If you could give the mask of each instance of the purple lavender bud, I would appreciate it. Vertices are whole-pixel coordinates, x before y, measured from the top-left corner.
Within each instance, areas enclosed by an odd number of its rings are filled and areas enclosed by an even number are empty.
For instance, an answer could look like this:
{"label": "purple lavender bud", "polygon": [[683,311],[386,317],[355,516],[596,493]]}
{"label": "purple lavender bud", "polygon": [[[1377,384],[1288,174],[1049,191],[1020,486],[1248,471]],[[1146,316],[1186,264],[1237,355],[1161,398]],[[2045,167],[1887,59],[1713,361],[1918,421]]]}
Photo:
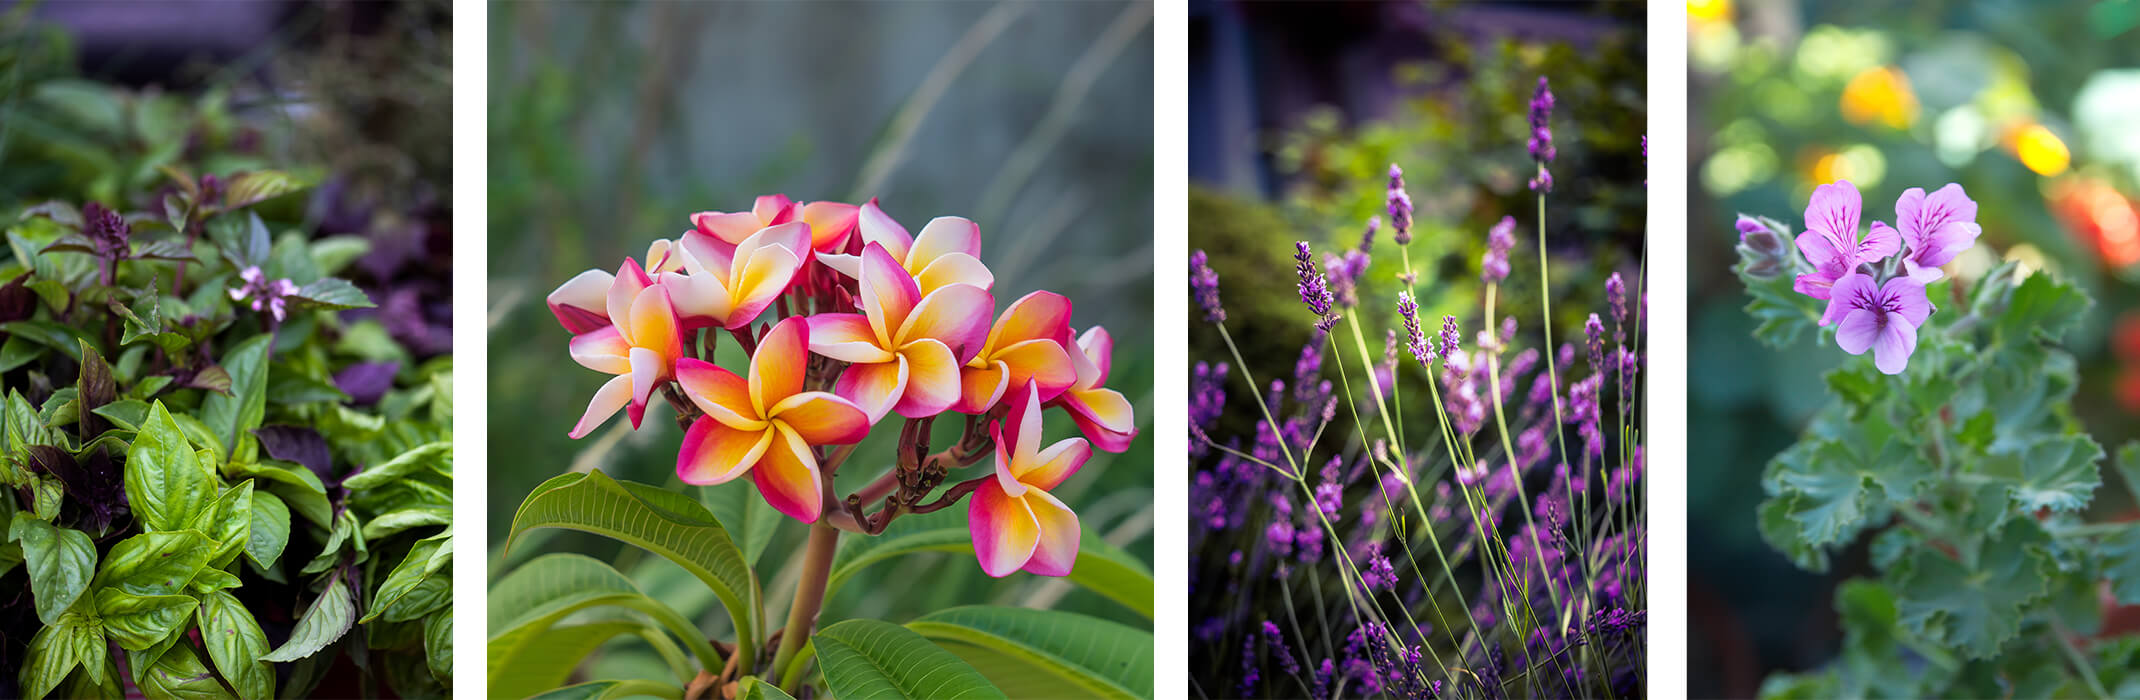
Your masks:
{"label": "purple lavender bud", "polygon": [[1514,217],[1506,216],[1490,229],[1487,241],[1487,249],[1482,258],[1481,269],[1481,280],[1488,284],[1493,284],[1505,279],[1510,270],[1508,259],[1509,253],[1515,244],[1513,233],[1515,222]]}
{"label": "purple lavender bud", "polygon": [[1374,240],[1380,226],[1381,221],[1379,216],[1371,216],[1366,225],[1358,250],[1363,256],[1371,253]]}
{"label": "purple lavender bud", "polygon": [[1453,315],[1445,315],[1440,340],[1440,346],[1437,354],[1445,363],[1460,349],[1460,338],[1457,320]]}
{"label": "purple lavender bud", "polygon": [[1317,486],[1314,493],[1316,505],[1326,518],[1334,522],[1338,521],[1341,517],[1340,510],[1342,506],[1342,488],[1339,484],[1332,482],[1326,482]]}
{"label": "purple lavender bud", "polygon": [[1190,281],[1193,294],[1205,312],[1205,320],[1216,323],[1225,321],[1226,315],[1220,300],[1218,286],[1218,276],[1209,266],[1206,252],[1200,249],[1193,252],[1190,259],[1191,268]]}
{"label": "purple lavender bud", "polygon": [[1597,314],[1591,313],[1585,323],[1585,331],[1588,341],[1590,365],[1594,371],[1604,371],[1605,367],[1603,363],[1603,325]]}
{"label": "purple lavender bud", "polygon": [[1545,165],[1540,165],[1537,173],[1528,183],[1529,189],[1535,192],[1550,192],[1554,184],[1554,179],[1549,169]]}
{"label": "purple lavender bud", "polygon": [[1253,695],[1260,678],[1259,668],[1256,659],[1255,648],[1256,636],[1244,636],[1241,654],[1241,665],[1243,673],[1239,688],[1239,695],[1245,697]]}
{"label": "purple lavender bud", "polygon": [[1334,320],[1331,311],[1334,300],[1323,275],[1315,269],[1309,243],[1300,240],[1296,245],[1296,265],[1297,289],[1300,299],[1322,320],[1317,324],[1318,330],[1326,332]]}
{"label": "purple lavender bud", "polygon": [[1266,543],[1272,554],[1282,557],[1290,555],[1294,547],[1295,530],[1289,521],[1281,519],[1272,522],[1265,530],[1265,537]]}
{"label": "purple lavender bud", "polygon": [[1396,585],[1396,573],[1389,559],[1382,554],[1380,542],[1369,544],[1367,557],[1368,561],[1367,569],[1361,573],[1362,581],[1369,590],[1389,590]]}
{"label": "purple lavender bud", "polygon": [[1288,674],[1297,674],[1301,668],[1291,653],[1290,649],[1278,627],[1272,621],[1263,621],[1262,626],[1263,638],[1279,661],[1280,669]]}
{"label": "purple lavender bud", "polygon": [[1433,352],[1428,346],[1417,318],[1418,305],[1409,292],[1399,291],[1397,308],[1404,321],[1407,339],[1407,347],[1418,362],[1424,367],[1431,367],[1434,358]]}
{"label": "purple lavender bud", "polygon": [[1550,127],[1550,118],[1555,102],[1546,77],[1540,76],[1529,107],[1529,125],[1531,129],[1531,138],[1528,145],[1531,157],[1541,165],[1549,164],[1554,158],[1556,154],[1553,144],[1553,137]]}
{"label": "purple lavender bud", "polygon": [[1324,267],[1329,290],[1339,308],[1352,308],[1358,305],[1357,288],[1357,281],[1365,271],[1368,261],[1365,255],[1357,251],[1347,251],[1342,255],[1324,253]]}
{"label": "purple lavender bud", "polygon": [[1518,329],[1516,317],[1512,316],[1508,316],[1503,318],[1501,329],[1501,333],[1497,340],[1496,346],[1500,349],[1504,349],[1512,343]]}
{"label": "purple lavender bud", "polygon": [[1413,206],[1406,191],[1401,168],[1393,163],[1389,169],[1389,185],[1387,197],[1388,211],[1394,231],[1393,238],[1400,246],[1409,244],[1412,238],[1411,231]]}
{"label": "purple lavender bud", "polygon": [[1296,531],[1295,544],[1298,554],[1298,558],[1302,563],[1318,563],[1323,555],[1324,541],[1320,533],[1312,528],[1302,528]]}
{"label": "purple lavender bud", "polygon": [[1615,272],[1607,279],[1606,290],[1616,323],[1624,323],[1627,314],[1626,297],[1626,288],[1623,280],[1619,272]]}

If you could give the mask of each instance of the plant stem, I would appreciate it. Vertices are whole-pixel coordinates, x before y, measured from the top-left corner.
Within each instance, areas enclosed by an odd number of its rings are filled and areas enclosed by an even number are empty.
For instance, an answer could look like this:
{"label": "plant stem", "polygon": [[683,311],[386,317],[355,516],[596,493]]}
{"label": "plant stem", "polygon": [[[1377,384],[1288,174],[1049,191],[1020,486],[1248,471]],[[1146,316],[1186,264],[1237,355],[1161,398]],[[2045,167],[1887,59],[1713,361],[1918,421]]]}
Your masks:
{"label": "plant stem", "polygon": [[[829,573],[837,543],[839,530],[820,519],[811,529],[800,578],[780,645],[773,660],[773,678],[787,678],[788,665],[792,663],[796,652],[807,642],[810,631],[822,606]],[[782,688],[792,694],[798,691],[792,684]]]}

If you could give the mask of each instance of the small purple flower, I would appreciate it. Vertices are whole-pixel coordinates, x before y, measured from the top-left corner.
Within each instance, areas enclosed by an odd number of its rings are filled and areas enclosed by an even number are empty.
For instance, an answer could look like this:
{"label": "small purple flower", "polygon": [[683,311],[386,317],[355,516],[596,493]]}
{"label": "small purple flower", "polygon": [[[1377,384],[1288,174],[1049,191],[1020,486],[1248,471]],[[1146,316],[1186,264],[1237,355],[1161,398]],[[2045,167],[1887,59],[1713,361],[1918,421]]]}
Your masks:
{"label": "small purple flower", "polygon": [[1281,670],[1288,674],[1297,674],[1300,670],[1300,666],[1291,652],[1288,644],[1279,629],[1273,622],[1267,620],[1262,623],[1262,631],[1265,642],[1271,648],[1273,655],[1277,657]]}
{"label": "small purple flower", "polygon": [[1826,300],[1830,298],[1833,286],[1843,277],[1852,273],[1859,265],[1877,262],[1895,254],[1900,248],[1900,237],[1894,229],[1876,221],[1863,238],[1859,237],[1859,224],[1862,211],[1862,199],[1854,185],[1845,179],[1816,187],[1805,212],[1806,231],[1798,235],[1796,242],[1798,249],[1815,268],[1814,272],[1801,275],[1795,280],[1793,289],[1812,298]]}
{"label": "small purple flower", "polygon": [[1893,375],[1903,372],[1916,346],[1918,329],[1935,309],[1926,296],[1923,283],[1909,277],[1895,277],[1882,285],[1866,274],[1851,274],[1836,281],[1828,307],[1821,320],[1823,325],[1840,323],[1836,331],[1837,344],[1852,355],[1862,354],[1869,348],[1874,350],[1876,367],[1883,373]]}
{"label": "small purple flower", "polygon": [[298,293],[298,287],[288,278],[268,280],[258,266],[249,266],[239,274],[244,284],[228,291],[233,301],[244,302],[255,312],[267,311],[277,323],[284,320],[286,312],[286,298]]}
{"label": "small purple flower", "polygon": [[1371,543],[1369,547],[1367,557],[1368,562],[1367,569],[1361,573],[1362,581],[1369,590],[1389,590],[1396,585],[1396,573],[1390,561],[1382,552],[1380,543]]}
{"label": "small purple flower", "polygon": [[1590,366],[1596,371],[1600,371],[1604,368],[1603,359],[1603,325],[1600,318],[1593,312],[1588,317],[1585,323],[1585,332],[1588,343]]}
{"label": "small purple flower", "polygon": [[1330,291],[1340,308],[1352,308],[1358,305],[1357,282],[1366,272],[1370,259],[1366,254],[1356,250],[1348,250],[1341,255],[1324,253],[1324,266]]}
{"label": "small purple flower", "polygon": [[1907,251],[1903,259],[1907,276],[1927,284],[1944,276],[1939,267],[1954,259],[1959,253],[1973,246],[1982,229],[1976,222],[1977,204],[1969,198],[1959,184],[1951,183],[1928,196],[1922,188],[1910,188],[1901,195],[1896,204],[1897,223]]}
{"label": "small purple flower", "polygon": [[1394,231],[1393,239],[1401,246],[1410,244],[1411,236],[1412,214],[1413,210],[1412,203],[1405,189],[1402,169],[1394,163],[1389,167],[1389,186],[1387,196],[1388,211]]}
{"label": "small purple flower", "polygon": [[1549,88],[1547,77],[1541,76],[1529,107],[1529,123],[1531,134],[1528,146],[1531,157],[1538,165],[1537,175],[1529,182],[1530,189],[1537,192],[1550,192],[1553,182],[1548,166],[1556,155],[1550,124],[1550,118],[1555,99]]}
{"label": "small purple flower", "polygon": [[1397,308],[1404,321],[1407,339],[1407,347],[1416,360],[1424,367],[1431,367],[1434,357],[1433,351],[1428,345],[1417,317],[1418,305],[1409,292],[1399,291]]}
{"label": "small purple flower", "polygon": [[1481,280],[1488,284],[1493,284],[1505,279],[1510,270],[1508,256],[1515,243],[1513,232],[1515,221],[1512,216],[1506,216],[1490,229],[1487,239],[1487,250],[1483,256],[1481,266]]}
{"label": "small purple flower", "polygon": [[1446,363],[1458,350],[1460,346],[1460,338],[1457,319],[1452,315],[1445,315],[1440,340],[1440,346],[1437,354]]}
{"label": "small purple flower", "polygon": [[1338,521],[1341,517],[1343,489],[1341,485],[1332,481],[1325,481],[1314,489],[1315,504],[1324,516],[1333,522]]}
{"label": "small purple flower", "polygon": [[1371,252],[1374,240],[1380,226],[1381,220],[1378,215],[1369,217],[1358,248],[1359,253],[1366,255]]}
{"label": "small purple flower", "polygon": [[1309,244],[1305,241],[1298,241],[1296,245],[1296,265],[1297,289],[1300,299],[1321,319],[1317,325],[1318,329],[1326,332],[1335,322],[1331,312],[1334,301],[1323,274],[1316,270]]}
{"label": "small purple flower", "polygon": [[1294,547],[1294,541],[1297,533],[1289,520],[1279,519],[1272,522],[1265,530],[1265,537],[1266,543],[1272,554],[1282,557],[1290,555]]}
{"label": "small purple flower", "polygon": [[129,256],[130,227],[122,215],[98,202],[90,201],[83,206],[81,213],[83,221],[82,232],[91,242],[96,250],[96,255],[107,260],[117,260]]}
{"label": "small purple flower", "polygon": [[1205,312],[1205,320],[1214,323],[1222,322],[1227,318],[1220,300],[1217,274],[1209,267],[1207,254],[1200,249],[1193,252],[1190,259],[1191,268],[1190,281],[1193,294]]}
{"label": "small purple flower", "polygon": [[1609,302],[1613,310],[1613,315],[1616,323],[1624,323],[1627,315],[1627,301],[1625,284],[1619,272],[1615,272],[1607,279],[1606,288]]}

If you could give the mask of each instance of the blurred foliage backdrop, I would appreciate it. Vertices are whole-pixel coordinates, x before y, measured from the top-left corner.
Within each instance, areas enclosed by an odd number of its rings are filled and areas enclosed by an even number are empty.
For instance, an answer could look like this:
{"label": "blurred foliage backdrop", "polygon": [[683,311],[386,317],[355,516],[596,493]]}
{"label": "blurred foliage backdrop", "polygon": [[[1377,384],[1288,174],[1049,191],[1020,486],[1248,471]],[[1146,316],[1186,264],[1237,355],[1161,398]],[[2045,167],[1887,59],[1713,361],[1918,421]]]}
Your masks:
{"label": "blurred foliage backdrop", "polygon": [[[1892,220],[1894,200],[1904,188],[1959,182],[1980,205],[1981,243],[1960,260],[1962,279],[1981,274],[2003,256],[2054,271],[2084,287],[2096,303],[2083,327],[2066,339],[2083,372],[2073,410],[2104,445],[2140,436],[2140,224],[2133,201],[2140,192],[2140,54],[2140,3],[2112,0],[1874,3],[1827,0],[1755,2],[1689,0],[1690,339],[1689,515],[1691,519],[1692,691],[1696,696],[1751,696],[1768,670],[1805,668],[1832,656],[1839,641],[1830,599],[1835,582],[1865,571],[1864,552],[1845,557],[1827,577],[1802,573],[1761,542],[1755,526],[1761,468],[1801,430],[1826,388],[1811,379],[1848,356],[1810,340],[1790,352],[1773,352],[1753,341],[1743,292],[1732,274],[1735,212],[1761,213],[1799,227],[1812,186],[1847,178],[1865,192],[1866,220]],[[2126,491],[2106,484],[2094,505],[2098,516],[2130,512]]]}
{"label": "blurred foliage backdrop", "polygon": [[[1000,306],[1043,287],[1073,299],[1075,326],[1105,325],[1117,339],[1113,385],[1135,404],[1144,433],[1151,423],[1152,57],[1149,4],[1117,2],[988,3],[918,2],[492,4],[490,15],[489,158],[490,532],[505,532],[517,505],[535,484],[570,469],[599,468],[619,478],[672,486],[680,434],[667,408],[654,408],[637,434],[620,418],[580,442],[565,436],[604,377],[573,364],[542,297],[572,274],[644,254],[649,240],[680,235],[693,211],[746,209],[758,193],[859,203],[874,197],[911,232],[938,215],[962,215],[979,223]],[[988,580],[968,555],[921,555],[875,572],[886,584],[846,587],[827,610],[900,619],[960,603],[1045,604],[1144,626],[1144,619],[1094,594],[1033,576]],[[1062,495],[1092,529],[1149,562],[1153,470],[1148,437],[1122,455],[1097,454]],[[618,567],[678,610],[711,612],[709,629],[727,624],[706,590],[663,559],[618,562]],[[610,541],[567,535],[493,554],[491,572],[546,551],[574,550],[609,559],[621,550]],[[590,671],[598,677],[662,677],[667,672],[651,654],[610,653]],[[767,564],[800,550],[806,529],[785,519]],[[880,430],[857,454],[889,456],[897,430]],[[796,567],[767,567],[766,590],[787,590]],[[841,473],[843,493],[873,475],[853,468]],[[1050,423],[1049,435],[1075,434],[1067,419]]]}
{"label": "blurred foliage backdrop", "polygon": [[[1606,309],[1604,282],[1616,269],[1635,280],[1643,243],[1645,84],[1644,13],[1640,3],[1238,3],[1210,0],[1192,3],[1190,248],[1206,250],[1219,277],[1230,328],[1258,380],[1288,376],[1313,326],[1294,289],[1293,242],[1306,240],[1319,254],[1356,247],[1370,215],[1386,215],[1387,167],[1402,165],[1416,212],[1411,257],[1421,273],[1420,317],[1458,316],[1469,345],[1481,311],[1479,268],[1487,230],[1505,215],[1517,218],[1519,244],[1498,312],[1522,320],[1527,347],[1539,343],[1535,197],[1525,185],[1534,167],[1525,148],[1527,108],[1539,75],[1548,76],[1558,104],[1553,116],[1557,185],[1549,200],[1547,240],[1557,287],[1555,338],[1579,341],[1583,318]],[[1386,242],[1360,284],[1361,315],[1402,331],[1394,303],[1403,261],[1387,246]],[[1233,386],[1219,435],[1252,435],[1259,417],[1248,392]],[[1216,333],[1190,332],[1191,360],[1231,361]],[[1426,396],[1425,373],[1400,372],[1403,393]],[[1325,435],[1355,436],[1348,412],[1341,411]]]}

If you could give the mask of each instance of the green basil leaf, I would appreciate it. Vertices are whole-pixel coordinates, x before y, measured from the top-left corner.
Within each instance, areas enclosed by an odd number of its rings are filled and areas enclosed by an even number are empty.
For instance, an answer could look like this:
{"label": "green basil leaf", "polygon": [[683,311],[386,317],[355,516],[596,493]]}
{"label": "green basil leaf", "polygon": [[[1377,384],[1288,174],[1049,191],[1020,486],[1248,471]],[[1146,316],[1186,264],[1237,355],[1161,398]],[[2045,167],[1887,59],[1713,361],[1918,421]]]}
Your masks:
{"label": "green basil leaf", "polygon": [[246,556],[261,569],[272,569],[286,547],[291,531],[290,512],[282,499],[269,492],[255,492],[251,498],[250,531],[246,546]]}
{"label": "green basil leaf", "polygon": [[442,473],[451,474],[452,445],[449,440],[421,446],[405,452],[386,462],[372,466],[344,480],[343,486],[353,491],[365,490],[384,486],[421,470],[442,468]]}
{"label": "green basil leaf", "polygon": [[92,618],[79,612],[70,612],[59,624],[46,626],[35,634],[30,642],[19,679],[23,697],[35,700],[45,697],[61,684],[75,668],[94,669],[87,672],[100,677],[105,676],[107,649],[102,628]]}
{"label": "green basil leaf", "polygon": [[274,667],[261,659],[270,649],[267,639],[251,612],[229,593],[218,591],[201,599],[199,615],[202,640],[214,665],[241,698],[274,698],[276,677]]}
{"label": "green basil leaf", "polygon": [[93,589],[111,588],[143,596],[177,595],[204,568],[213,552],[211,539],[196,531],[187,530],[177,532],[145,533],[123,540],[108,552],[92,584]]}
{"label": "green basil leaf", "polygon": [[241,343],[223,356],[218,364],[231,376],[230,394],[209,394],[204,401],[201,414],[203,422],[227,446],[234,446],[253,429],[259,427],[264,419],[269,366],[268,357],[270,335],[259,335]]}
{"label": "green basil leaf", "polygon": [[[56,625],[88,588],[90,579],[96,569],[97,553],[94,543],[87,534],[71,529],[57,527],[19,511],[13,517],[7,539],[20,543],[24,561],[27,565],[31,588],[39,618],[47,625]],[[10,498],[1,493],[0,498]]]}
{"label": "green basil leaf", "polygon": [[416,619],[450,603],[451,596],[450,573],[444,566],[451,561],[452,530],[449,526],[448,531],[418,542],[378,587],[368,613],[360,622],[368,623],[381,616],[392,623]]}
{"label": "green basil leaf", "polygon": [[231,478],[252,478],[264,480],[266,491],[280,497],[289,510],[322,527],[331,527],[334,519],[332,506],[328,500],[325,487],[316,474],[305,468],[292,469],[263,463],[241,463],[227,466],[224,471]]}
{"label": "green basil leaf", "polygon": [[449,683],[452,678],[453,654],[453,609],[449,606],[424,619],[424,636],[427,663],[435,678],[442,683]]}
{"label": "green basil leaf", "polygon": [[288,640],[280,647],[260,658],[265,661],[280,663],[294,661],[314,655],[346,634],[356,622],[356,603],[349,589],[339,574],[330,578],[329,584],[304,612]]}
{"label": "green basil leaf", "polygon": [[228,564],[244,551],[249,542],[253,511],[252,502],[254,494],[252,480],[246,480],[238,485],[226,488],[212,506],[195,519],[192,529],[202,532],[217,543],[208,565],[218,569]]}
{"label": "green basil leaf", "polygon": [[96,609],[106,634],[123,648],[134,650],[146,649],[168,638],[190,619],[196,602],[192,597],[184,595],[138,595],[115,588],[99,588],[94,593]]}
{"label": "green basil leaf", "polygon": [[124,472],[125,490],[134,513],[151,531],[169,531],[187,528],[201,513],[210,509],[217,494],[212,475],[201,466],[198,457],[178,424],[160,401],[155,403],[128,451]]}
{"label": "green basil leaf", "polygon": [[339,278],[325,277],[305,285],[291,297],[306,307],[336,310],[362,308],[371,308],[375,305],[365,294],[351,283]]}
{"label": "green basil leaf", "polygon": [[162,653],[158,661],[148,668],[139,684],[144,694],[151,698],[170,698],[174,700],[220,700],[234,697],[188,646],[173,646]]}

